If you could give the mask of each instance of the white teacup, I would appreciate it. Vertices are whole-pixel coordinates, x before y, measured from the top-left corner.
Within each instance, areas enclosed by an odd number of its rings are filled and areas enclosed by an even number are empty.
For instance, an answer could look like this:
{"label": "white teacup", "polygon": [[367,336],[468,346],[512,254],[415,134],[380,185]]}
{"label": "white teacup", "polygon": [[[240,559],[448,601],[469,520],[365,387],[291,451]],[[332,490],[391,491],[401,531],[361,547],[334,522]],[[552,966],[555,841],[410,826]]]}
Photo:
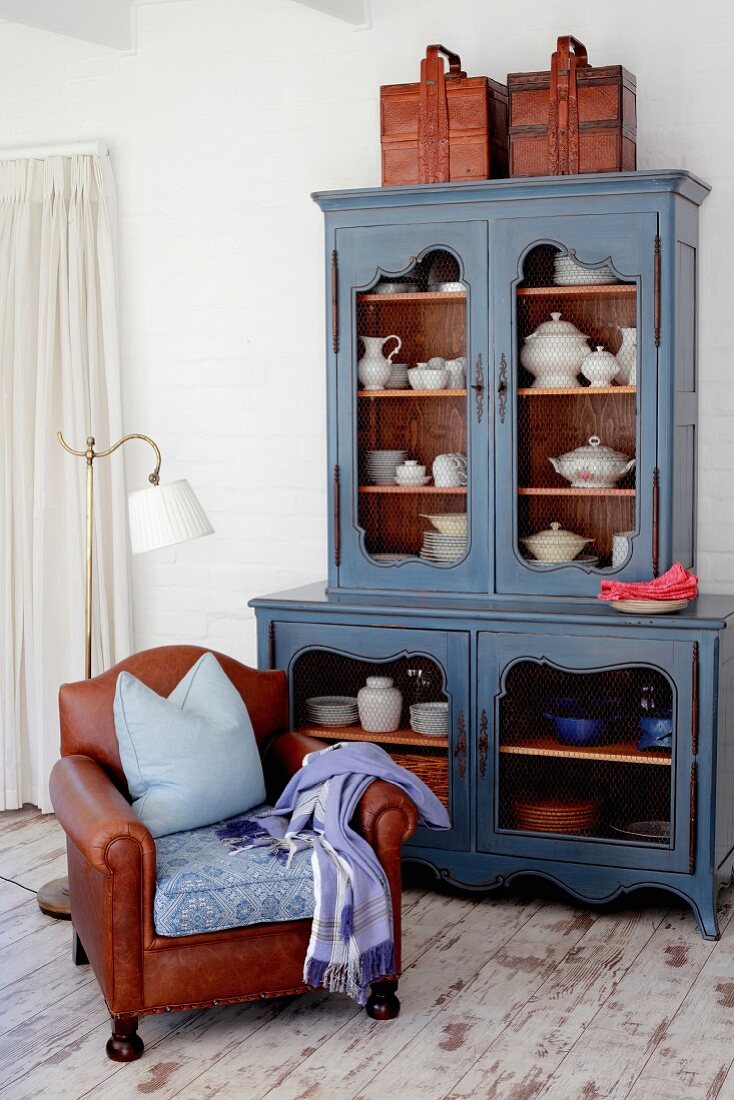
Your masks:
{"label": "white teacup", "polygon": [[437,487],[459,487],[467,484],[466,461],[454,454],[444,454],[437,456],[433,463],[433,472],[434,482]]}
{"label": "white teacup", "polygon": [[428,361],[426,365],[430,369],[446,369],[446,361],[443,357],[437,356],[432,356]]}

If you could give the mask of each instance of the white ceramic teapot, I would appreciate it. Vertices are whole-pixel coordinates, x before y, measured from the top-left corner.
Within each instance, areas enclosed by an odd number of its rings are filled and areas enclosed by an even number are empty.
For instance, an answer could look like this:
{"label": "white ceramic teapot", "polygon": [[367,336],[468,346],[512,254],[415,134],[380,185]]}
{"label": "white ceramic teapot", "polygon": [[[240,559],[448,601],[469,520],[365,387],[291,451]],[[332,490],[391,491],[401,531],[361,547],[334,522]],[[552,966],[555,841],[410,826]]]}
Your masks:
{"label": "white ceramic teapot", "polygon": [[636,459],[601,444],[600,436],[592,436],[587,444],[556,458],[550,456],[549,460],[556,472],[569,481],[572,487],[581,488],[612,487],[636,466]]}
{"label": "white ceramic teapot", "polygon": [[[391,374],[393,358],[402,346],[402,340],[396,335],[392,334],[385,337],[373,337],[359,336],[366,350],[358,362],[357,367],[359,381],[365,389],[383,390]],[[397,344],[387,357],[383,354],[384,345],[391,339],[397,340]]]}

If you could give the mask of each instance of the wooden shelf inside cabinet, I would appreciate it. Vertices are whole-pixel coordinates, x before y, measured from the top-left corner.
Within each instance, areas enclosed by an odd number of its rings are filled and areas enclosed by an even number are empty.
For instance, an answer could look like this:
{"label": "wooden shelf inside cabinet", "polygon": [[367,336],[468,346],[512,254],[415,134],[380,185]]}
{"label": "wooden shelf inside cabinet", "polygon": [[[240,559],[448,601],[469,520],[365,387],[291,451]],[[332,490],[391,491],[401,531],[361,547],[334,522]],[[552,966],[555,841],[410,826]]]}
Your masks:
{"label": "wooden shelf inside cabinet", "polygon": [[570,746],[561,744],[553,738],[542,738],[511,744],[501,744],[498,750],[502,753],[523,755],[555,757],[665,766],[671,766],[672,754],[661,750],[639,750],[630,742],[583,746]]}
{"label": "wooden shelf inside cabinet", "polygon": [[359,492],[367,494],[391,494],[445,495],[464,495],[468,492],[466,486],[458,487],[412,486],[405,486],[359,485]]}
{"label": "wooden shelf inside cabinet", "polygon": [[537,387],[524,387],[517,390],[518,396],[538,397],[543,396],[582,396],[586,397],[614,395],[628,395],[636,393],[636,386],[603,386],[593,387],[589,386],[541,388]]}
{"label": "wooden shelf inside cabinet", "polygon": [[357,726],[339,727],[308,726],[299,728],[297,732],[313,737],[330,740],[343,740],[364,741],[378,744],[399,745],[409,745],[433,748],[448,748],[448,737],[433,737],[417,734],[413,729],[405,728],[389,733],[369,733]]}
{"label": "wooden shelf inside cabinet", "polygon": [[358,390],[358,398],[380,399],[391,398],[429,398],[466,397],[466,389],[422,390],[406,389],[408,390],[393,389],[391,390]]}
{"label": "wooden shelf inside cabinet", "polygon": [[366,293],[357,295],[360,302],[371,303],[416,302],[465,301],[467,296],[465,291],[455,291],[453,292],[419,292],[388,294],[374,294]]}
{"label": "wooden shelf inside cabinet", "polygon": [[520,297],[588,297],[592,298],[605,297],[624,297],[636,294],[636,284],[627,283],[623,284],[595,284],[555,285],[539,287],[517,287],[516,294]]}
{"label": "wooden shelf inside cabinet", "polygon": [[632,497],[636,496],[636,490],[631,488],[609,488],[545,487],[518,487],[518,494],[526,496],[568,496],[591,497]]}

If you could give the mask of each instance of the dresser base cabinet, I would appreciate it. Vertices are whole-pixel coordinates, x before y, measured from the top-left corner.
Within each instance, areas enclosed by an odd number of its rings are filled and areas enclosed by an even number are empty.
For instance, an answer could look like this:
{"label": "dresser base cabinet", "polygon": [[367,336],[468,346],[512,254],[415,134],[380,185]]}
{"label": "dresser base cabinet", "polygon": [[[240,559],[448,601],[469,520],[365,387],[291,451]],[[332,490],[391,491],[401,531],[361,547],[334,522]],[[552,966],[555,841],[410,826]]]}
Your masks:
{"label": "dresser base cabinet", "polygon": [[[425,779],[449,808],[452,826],[446,833],[420,829],[405,851],[405,858],[429,866],[438,878],[472,891],[504,886],[523,874],[540,876],[590,904],[601,904],[638,888],[661,887],[690,902],[705,938],[717,938],[716,902],[719,889],[731,880],[734,862],[734,629],[734,601],[704,596],[675,617],[622,617],[607,606],[557,602],[494,602],[468,613],[463,602],[400,601],[394,608],[334,600],[315,586],[255,601],[261,666],[285,668],[289,676],[292,726],[329,741],[363,739],[381,744],[393,757]],[[369,676],[389,677],[401,692],[402,708],[398,727],[372,733],[357,722],[327,728],[313,718],[313,700],[325,696],[355,697]],[[421,702],[441,705],[447,728],[425,735],[412,729],[411,706]]]}

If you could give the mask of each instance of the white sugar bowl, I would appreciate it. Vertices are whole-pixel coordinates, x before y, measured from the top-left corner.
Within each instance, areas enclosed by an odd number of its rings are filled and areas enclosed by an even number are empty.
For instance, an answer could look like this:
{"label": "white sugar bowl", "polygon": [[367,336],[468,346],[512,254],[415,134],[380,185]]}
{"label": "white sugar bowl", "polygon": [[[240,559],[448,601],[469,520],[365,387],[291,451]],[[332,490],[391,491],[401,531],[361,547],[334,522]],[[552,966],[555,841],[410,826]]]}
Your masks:
{"label": "white sugar bowl", "polygon": [[604,349],[603,345],[598,345],[595,351],[585,357],[581,366],[581,374],[590,381],[591,387],[597,387],[610,386],[619,371],[619,363],[616,357]]}

